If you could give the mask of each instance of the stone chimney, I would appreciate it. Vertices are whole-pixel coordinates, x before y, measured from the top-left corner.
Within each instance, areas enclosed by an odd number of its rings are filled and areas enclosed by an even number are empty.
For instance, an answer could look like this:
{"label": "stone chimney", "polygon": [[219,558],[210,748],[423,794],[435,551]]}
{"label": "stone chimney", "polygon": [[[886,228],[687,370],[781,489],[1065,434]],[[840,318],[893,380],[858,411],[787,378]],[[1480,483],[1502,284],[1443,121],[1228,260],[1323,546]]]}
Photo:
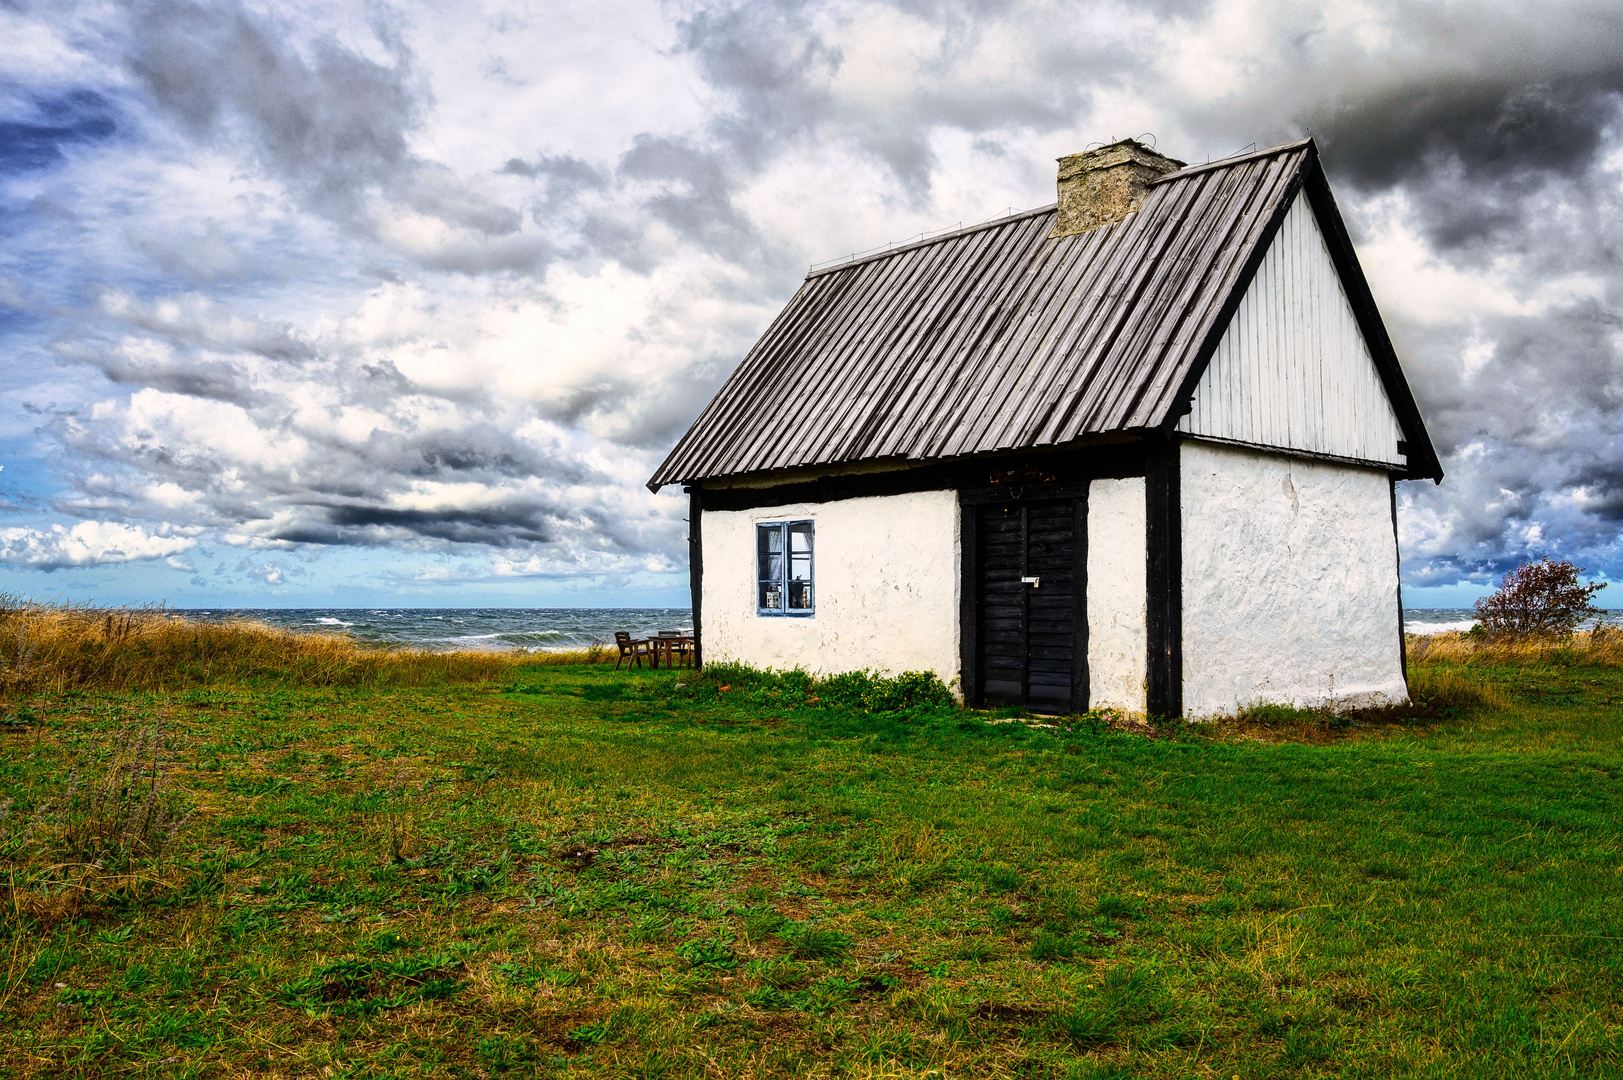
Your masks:
{"label": "stone chimney", "polygon": [[1184,167],[1185,163],[1164,156],[1133,139],[1126,139],[1100,148],[1059,158],[1057,219],[1051,238],[1082,234],[1122,220],[1142,204],[1150,181]]}

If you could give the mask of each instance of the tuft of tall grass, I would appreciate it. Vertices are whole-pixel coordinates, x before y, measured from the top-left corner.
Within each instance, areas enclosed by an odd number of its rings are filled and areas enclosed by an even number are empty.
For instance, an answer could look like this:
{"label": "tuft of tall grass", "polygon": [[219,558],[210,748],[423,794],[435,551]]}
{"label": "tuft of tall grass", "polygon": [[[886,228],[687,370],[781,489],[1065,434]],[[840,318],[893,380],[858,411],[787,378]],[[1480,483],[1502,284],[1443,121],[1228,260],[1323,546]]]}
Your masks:
{"label": "tuft of tall grass", "polygon": [[[61,797],[40,801],[26,823],[0,840],[0,854],[10,864],[41,862],[119,870],[134,861],[161,858],[166,848],[191,817],[192,811],[171,780],[168,741],[162,718],[144,726],[129,726],[118,731],[110,745],[71,765]],[[13,803],[0,804],[0,831],[4,831]]]}
{"label": "tuft of tall grass", "polygon": [[1507,707],[1507,701],[1492,685],[1448,665],[1415,663],[1411,649],[1408,683],[1411,700],[1401,704],[1355,708],[1304,707],[1278,704],[1256,704],[1243,709],[1233,716],[1216,721],[1222,730],[1259,737],[1322,741],[1359,728],[1404,727],[1471,716],[1486,710]]}
{"label": "tuft of tall grass", "polygon": [[173,749],[161,717],[151,723],[122,725],[109,740],[97,740],[74,760],[59,792],[39,800],[24,818],[10,799],[0,802],[0,907],[45,927],[112,905],[120,906],[173,889],[161,866],[169,849],[194,816],[195,805],[174,780]]}
{"label": "tuft of tall grass", "polygon": [[419,685],[492,680],[504,677],[519,665],[599,662],[609,654],[600,648],[553,654],[503,653],[488,651],[438,651],[365,646],[339,634],[287,630],[244,619],[216,622],[193,619],[162,610],[113,610],[23,602],[0,596],[0,696],[55,692],[83,688],[163,692],[212,683],[274,683],[304,686]]}
{"label": "tuft of tall grass", "polygon": [[1408,679],[1411,701],[1432,717],[1445,717],[1474,714],[1481,711],[1508,707],[1509,702],[1495,686],[1456,669],[1436,664],[1411,663]]}
{"label": "tuft of tall grass", "polygon": [[1508,666],[1584,665],[1623,666],[1623,629],[1604,626],[1567,635],[1513,634],[1490,635],[1473,632],[1450,632],[1410,636],[1407,640],[1408,659],[1415,664],[1438,664]]}

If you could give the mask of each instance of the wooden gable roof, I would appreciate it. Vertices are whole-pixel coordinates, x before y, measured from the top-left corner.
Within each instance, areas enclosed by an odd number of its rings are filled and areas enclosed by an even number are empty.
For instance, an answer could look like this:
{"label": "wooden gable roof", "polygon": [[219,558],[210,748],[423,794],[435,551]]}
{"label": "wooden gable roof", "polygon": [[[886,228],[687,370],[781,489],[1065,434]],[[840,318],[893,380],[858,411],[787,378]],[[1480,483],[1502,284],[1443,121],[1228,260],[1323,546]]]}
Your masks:
{"label": "wooden gable roof", "polygon": [[1048,207],[812,272],[656,472],[648,486],[858,461],[930,461],[990,452],[1062,445],[1110,432],[1168,432],[1175,427],[1274,236],[1299,193],[1305,190],[1408,442],[1408,477],[1442,477],[1439,464],[1326,183],[1311,139],[1179,171],[1153,181],[1140,209],[1115,224],[1082,235],[1050,239],[1056,209]]}

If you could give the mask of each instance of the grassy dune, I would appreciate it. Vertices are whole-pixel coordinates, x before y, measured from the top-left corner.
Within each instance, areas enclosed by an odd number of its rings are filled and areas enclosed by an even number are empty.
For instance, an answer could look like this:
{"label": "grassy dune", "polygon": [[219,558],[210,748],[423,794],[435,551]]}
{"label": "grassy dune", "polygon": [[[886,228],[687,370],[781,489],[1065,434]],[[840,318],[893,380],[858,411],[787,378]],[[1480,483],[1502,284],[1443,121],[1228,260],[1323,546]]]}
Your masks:
{"label": "grassy dune", "polygon": [[1408,651],[1410,659],[1423,665],[1468,665],[1481,667],[1592,666],[1623,666],[1623,630],[1606,627],[1601,629],[1565,635],[1533,635],[1488,637],[1456,632],[1409,637]]}
{"label": "grassy dune", "polygon": [[1430,655],[1413,672],[1425,707],[1377,718],[1262,712],[1224,724],[1122,731],[1100,716],[1045,727],[999,722],[890,692],[727,671],[617,673],[603,665],[437,668],[434,675],[291,681],[245,663],[210,681],[12,684],[0,697],[0,797],[16,801],[0,830],[0,1076],[1185,1077],[1601,1076],[1623,1074],[1623,914],[1619,913],[1623,666],[1571,647],[1530,656]]}
{"label": "grassy dune", "polygon": [[445,652],[360,646],[343,635],[292,631],[249,620],[203,621],[160,610],[127,609],[115,610],[27,603],[0,596],[0,693],[58,692],[81,688],[166,692],[217,683],[305,686],[396,686],[485,681],[506,677],[516,663],[595,663],[609,654],[599,649],[537,655],[480,651]]}

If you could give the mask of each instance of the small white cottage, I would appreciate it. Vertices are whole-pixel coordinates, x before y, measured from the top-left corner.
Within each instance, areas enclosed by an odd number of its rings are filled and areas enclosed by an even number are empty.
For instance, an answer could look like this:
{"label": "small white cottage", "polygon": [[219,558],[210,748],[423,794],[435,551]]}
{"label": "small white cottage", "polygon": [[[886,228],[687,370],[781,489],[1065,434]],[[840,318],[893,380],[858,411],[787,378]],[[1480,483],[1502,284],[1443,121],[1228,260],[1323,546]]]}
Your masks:
{"label": "small white cottage", "polygon": [[1015,703],[1048,713],[1107,706],[1167,716],[1214,716],[1258,702],[1350,706],[1406,699],[1394,483],[1443,473],[1309,140],[1190,167],[1130,140],[1060,159],[1058,204],[814,270],[651,479],[650,488],[680,483],[690,495],[692,610],[704,660],[816,671],[929,669],[958,683],[970,704]]}

